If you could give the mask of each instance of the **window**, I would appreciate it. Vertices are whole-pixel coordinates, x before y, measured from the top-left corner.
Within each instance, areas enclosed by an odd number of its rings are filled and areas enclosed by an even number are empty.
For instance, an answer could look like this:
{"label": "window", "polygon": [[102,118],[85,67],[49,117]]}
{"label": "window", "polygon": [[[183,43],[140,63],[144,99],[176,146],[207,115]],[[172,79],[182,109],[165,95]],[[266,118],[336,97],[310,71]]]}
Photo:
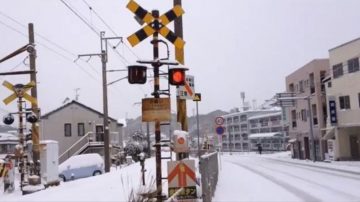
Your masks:
{"label": "window", "polygon": [[360,93],[358,93],[358,95],[359,107],[360,109]]}
{"label": "window", "polygon": [[350,109],[350,97],[348,96],[340,96],[339,99],[340,105],[340,109]]}
{"label": "window", "polygon": [[310,73],[312,74],[309,74],[310,84],[310,90],[311,94],[315,93],[315,84],[314,77],[314,73]]}
{"label": "window", "polygon": [[359,71],[359,62],[358,58],[355,58],[348,60],[347,65],[348,63],[348,73],[352,73],[353,72]]}
{"label": "window", "polygon": [[300,81],[299,82],[299,89],[300,93],[306,92],[304,90],[304,81],[302,80]]}
{"label": "window", "polygon": [[302,109],[301,112],[301,117],[302,121],[307,121],[307,114],[305,109]]}
{"label": "window", "polygon": [[292,124],[292,128],[296,128],[297,127],[296,118],[297,118],[296,115],[296,110],[292,110],[291,112]]}
{"label": "window", "polygon": [[289,83],[289,91],[291,92],[295,92],[294,85],[292,82],[290,85]]}
{"label": "window", "polygon": [[84,123],[78,123],[78,136],[84,136],[85,134],[85,127]]}
{"label": "window", "polygon": [[333,77],[336,78],[337,78],[343,75],[343,67],[342,63],[340,63],[338,64],[333,66]]}
{"label": "window", "polygon": [[317,107],[316,104],[312,104],[312,109],[313,123],[314,125],[318,125],[317,111]]}
{"label": "window", "polygon": [[69,123],[65,123],[64,126],[64,131],[65,137],[71,137],[72,133],[71,135],[71,124]]}

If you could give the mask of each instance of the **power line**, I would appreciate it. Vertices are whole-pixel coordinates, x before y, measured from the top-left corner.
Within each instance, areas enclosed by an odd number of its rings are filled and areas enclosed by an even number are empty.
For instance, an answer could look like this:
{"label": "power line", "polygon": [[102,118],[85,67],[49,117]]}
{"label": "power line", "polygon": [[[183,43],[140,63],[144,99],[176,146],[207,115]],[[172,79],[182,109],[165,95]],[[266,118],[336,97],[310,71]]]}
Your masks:
{"label": "power line", "polygon": [[[36,42],[40,45],[54,53],[59,56],[66,60],[70,61],[77,66],[87,74],[87,75],[96,80],[99,81],[99,80],[87,71],[82,66],[77,63],[74,63],[72,59],[57,51],[42,43],[38,42]],[[28,36],[15,28],[5,23],[0,20],[0,24],[2,24],[13,31],[18,33],[24,36],[25,37],[27,37]]]}
{"label": "power line", "polygon": [[[59,49],[67,53],[73,57],[77,57],[77,55],[70,51],[58,44],[54,42],[46,37],[42,35],[37,32],[35,32],[36,35],[45,41]],[[4,13],[0,11],[0,15],[1,15],[5,17],[18,25],[19,25],[22,27],[26,28],[28,27],[17,20]],[[14,31],[26,37],[28,36],[26,35],[21,32],[10,26],[3,23],[1,24],[3,24]],[[87,63],[92,69],[94,71],[98,74],[100,75],[99,71],[92,65],[89,63]],[[81,60],[85,62],[82,58]]]}
{"label": "power line", "polygon": [[[118,37],[118,35],[116,33],[111,27],[95,10],[86,0],[83,0],[83,3],[87,5],[90,11],[94,13],[105,26],[111,31],[114,36]],[[122,44],[126,46],[131,53],[138,59],[140,59],[126,44],[122,42]],[[117,54],[121,57],[128,63],[129,63],[128,60],[117,52]],[[114,49],[117,51],[115,48]]]}
{"label": "power line", "polygon": [[73,14],[74,14],[84,23],[94,32],[100,37],[99,31],[95,30],[96,29],[92,26],[81,16],[68,4],[63,0],[60,0],[69,10],[73,12]]}

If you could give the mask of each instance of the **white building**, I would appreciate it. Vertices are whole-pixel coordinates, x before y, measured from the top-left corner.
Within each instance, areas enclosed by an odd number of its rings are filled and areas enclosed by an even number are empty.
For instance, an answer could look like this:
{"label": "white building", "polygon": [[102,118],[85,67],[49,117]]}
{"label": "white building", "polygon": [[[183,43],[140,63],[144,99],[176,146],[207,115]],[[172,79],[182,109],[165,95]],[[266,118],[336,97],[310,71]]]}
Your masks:
{"label": "white building", "polygon": [[[270,109],[249,110],[240,112],[236,112],[222,116],[225,120],[224,127],[225,125],[225,132],[222,138],[222,149],[226,151],[248,151],[256,149],[251,144],[249,137],[252,135],[263,133],[281,133],[283,137],[285,137],[284,128],[282,127],[281,108],[274,108]],[[258,139],[254,140],[258,144]],[[284,140],[280,143],[284,144]],[[281,148],[285,148],[282,144]],[[269,146],[268,150],[272,150]]]}
{"label": "white building", "polygon": [[326,133],[322,139],[324,140],[328,140],[328,154],[335,160],[360,160],[360,74],[359,67],[360,45],[360,38],[356,39],[331,49],[329,51],[330,70],[331,74],[330,79],[326,80],[327,108],[329,115],[327,121]]}

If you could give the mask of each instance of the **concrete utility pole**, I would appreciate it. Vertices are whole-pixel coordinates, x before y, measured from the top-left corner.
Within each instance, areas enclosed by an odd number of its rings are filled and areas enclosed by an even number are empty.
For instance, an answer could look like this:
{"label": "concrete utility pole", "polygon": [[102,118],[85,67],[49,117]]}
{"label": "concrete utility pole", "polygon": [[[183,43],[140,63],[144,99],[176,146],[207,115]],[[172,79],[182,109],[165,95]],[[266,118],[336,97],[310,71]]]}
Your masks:
{"label": "concrete utility pole", "polygon": [[[37,101],[37,89],[36,68],[36,55],[34,35],[34,27],[32,23],[28,23],[29,39],[29,45],[27,51],[29,52],[30,70],[31,71],[30,76],[30,81],[34,81],[35,82],[35,86],[31,89],[31,96],[35,98]],[[39,167],[40,159],[40,154],[39,141],[40,137],[39,132],[39,128],[38,123],[33,123],[32,126],[32,140],[33,144],[32,153],[33,161],[37,169],[36,172],[40,173],[40,165]],[[37,117],[41,117],[40,116],[38,105],[37,102],[33,102],[31,106],[32,106],[32,111]]]}
{"label": "concrete utility pole", "polygon": [[[188,131],[187,111],[186,103],[186,99],[182,99],[181,100],[179,96],[177,96],[177,121],[181,123],[181,129],[184,131]],[[183,26],[182,17],[180,16],[174,20],[174,29],[175,35],[182,38],[183,40]],[[180,49],[175,47],[175,55],[176,59],[180,64],[184,65],[184,49]],[[178,5],[181,6],[183,1],[179,0],[174,0],[173,5],[174,3],[174,6]],[[179,88],[178,86],[177,89]]]}
{"label": "concrete utility pole", "polygon": [[104,31],[100,32],[101,53],[95,54],[86,54],[78,55],[78,57],[88,57],[97,56],[101,57],[102,67],[102,76],[103,98],[103,116],[104,138],[104,156],[105,172],[109,172],[110,170],[111,165],[110,152],[109,122],[108,113],[108,102],[107,85],[106,64],[108,60],[107,45],[107,41],[113,39],[122,40],[122,37],[104,37],[105,32]]}

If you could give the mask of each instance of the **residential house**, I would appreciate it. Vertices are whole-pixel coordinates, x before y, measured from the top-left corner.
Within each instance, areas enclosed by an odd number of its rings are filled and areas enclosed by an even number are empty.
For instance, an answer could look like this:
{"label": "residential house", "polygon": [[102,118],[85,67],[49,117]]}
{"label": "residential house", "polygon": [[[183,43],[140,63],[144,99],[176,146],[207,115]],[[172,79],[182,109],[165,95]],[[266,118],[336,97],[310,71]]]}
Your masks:
{"label": "residential house", "polygon": [[329,50],[330,70],[331,75],[325,83],[326,88],[328,108],[329,113],[325,136],[322,139],[328,143],[327,148],[327,153],[331,160],[360,160],[360,74],[359,67],[360,45],[360,38],[356,39],[336,47]]}
{"label": "residential house", "polygon": [[[312,125],[313,136],[315,145],[316,160],[324,159],[324,148],[320,142],[323,132],[321,129],[325,127],[326,112],[325,93],[324,95],[325,89],[321,81],[325,78],[328,73],[329,65],[329,59],[315,59],[297,70],[286,77],[286,91],[295,95],[293,98],[295,106],[286,108],[289,125],[289,134],[293,158],[306,159],[313,159],[310,155],[314,154],[310,151],[312,147],[310,124]],[[308,99],[310,99],[310,108],[309,106]],[[310,115],[312,115],[310,120]]]}
{"label": "residential house", "polygon": [[[74,100],[56,109],[41,116],[40,126],[41,138],[43,140],[54,140],[59,142],[59,164],[72,155],[84,152],[86,153],[95,152],[103,153],[104,130],[103,125],[103,114],[77,101]],[[118,123],[116,119],[109,117],[110,144],[112,148],[123,148],[123,138],[122,140],[123,133],[122,124]]]}

